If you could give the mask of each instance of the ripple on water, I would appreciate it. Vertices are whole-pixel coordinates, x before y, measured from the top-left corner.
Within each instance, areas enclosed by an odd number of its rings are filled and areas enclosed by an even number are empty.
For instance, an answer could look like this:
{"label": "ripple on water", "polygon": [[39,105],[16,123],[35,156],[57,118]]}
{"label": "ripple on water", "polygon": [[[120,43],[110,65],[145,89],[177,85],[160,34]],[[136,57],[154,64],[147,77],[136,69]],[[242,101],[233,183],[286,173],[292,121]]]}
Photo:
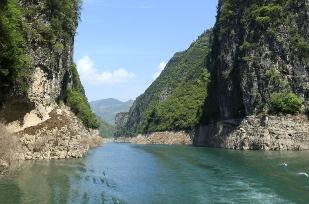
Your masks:
{"label": "ripple on water", "polygon": [[[26,162],[17,174],[9,179],[0,179],[0,203],[10,204],[55,203],[63,204],[72,203],[132,203],[136,204],[143,203],[239,203],[306,203],[309,199],[309,179],[304,175],[296,174],[309,172],[309,154],[301,153],[244,152],[183,146],[108,144],[91,152],[83,159],[56,161],[49,161]],[[284,163],[288,165],[279,165]]]}

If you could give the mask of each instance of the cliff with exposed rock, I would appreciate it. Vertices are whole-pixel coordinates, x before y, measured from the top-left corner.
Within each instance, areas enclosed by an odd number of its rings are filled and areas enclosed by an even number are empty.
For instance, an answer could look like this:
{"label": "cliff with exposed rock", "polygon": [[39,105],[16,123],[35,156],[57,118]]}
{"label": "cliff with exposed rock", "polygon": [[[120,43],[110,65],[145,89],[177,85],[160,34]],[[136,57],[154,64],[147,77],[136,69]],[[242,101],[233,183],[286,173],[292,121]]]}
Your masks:
{"label": "cliff with exposed rock", "polygon": [[[204,34],[186,51],[173,57],[162,74],[136,101],[130,111],[127,125],[128,135],[141,133],[145,134],[166,131],[183,131],[194,133],[193,143],[198,146],[221,147],[236,149],[295,150],[309,149],[308,111],[309,97],[309,31],[309,0],[282,1],[274,0],[267,1],[245,0],[219,0],[216,24],[206,39]],[[202,82],[204,89],[191,85],[202,81],[197,76],[206,75],[206,80]],[[198,44],[207,46],[197,52],[196,48]],[[174,84],[178,84],[180,90],[178,95]],[[181,76],[189,76],[183,82]],[[162,86],[163,79],[167,80],[163,82],[168,86]]]}
{"label": "cliff with exposed rock", "polygon": [[[308,119],[304,116],[296,117],[292,116],[305,113],[308,108],[309,92],[309,43],[308,39],[309,13],[309,4],[308,0],[286,1],[241,1],[223,0],[219,2],[217,21],[214,30],[214,39],[208,65],[212,80],[209,90],[209,96],[204,107],[204,113],[195,138],[195,144],[200,145],[241,149],[270,149],[274,150],[287,149],[308,149]],[[241,135],[245,133],[244,138],[235,140],[235,135]],[[265,118],[269,119],[268,124],[264,122]],[[237,144],[231,145],[231,139]]]}
{"label": "cliff with exposed rock", "polygon": [[79,19],[80,1],[76,0],[68,1],[53,0],[49,1],[38,1],[8,0],[0,3],[0,26],[1,32],[0,43],[2,51],[0,55],[0,118],[5,124],[6,131],[18,136],[19,142],[22,146],[20,154],[20,159],[52,159],[76,157],[81,157],[90,148],[86,141],[99,140],[97,131],[93,131],[99,126],[96,118],[91,111],[75,66],[73,62],[73,48],[75,34]]}

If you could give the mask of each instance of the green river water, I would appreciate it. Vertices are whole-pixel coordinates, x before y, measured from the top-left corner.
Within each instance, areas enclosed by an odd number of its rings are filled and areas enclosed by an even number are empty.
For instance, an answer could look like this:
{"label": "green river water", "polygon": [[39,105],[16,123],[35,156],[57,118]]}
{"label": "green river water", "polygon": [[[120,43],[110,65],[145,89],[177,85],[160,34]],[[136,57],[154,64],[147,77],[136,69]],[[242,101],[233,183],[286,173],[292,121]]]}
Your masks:
{"label": "green river water", "polygon": [[262,152],[236,151],[220,149],[200,148],[188,146],[140,145],[110,143],[93,150],[83,159],[69,160],[24,162],[16,173],[8,177],[0,178],[0,204],[13,204],[86,203],[92,204],[101,203],[130,203],[134,204],[145,203],[186,203],[190,204],[197,203],[309,203],[309,178],[303,173],[309,173],[309,152]]}

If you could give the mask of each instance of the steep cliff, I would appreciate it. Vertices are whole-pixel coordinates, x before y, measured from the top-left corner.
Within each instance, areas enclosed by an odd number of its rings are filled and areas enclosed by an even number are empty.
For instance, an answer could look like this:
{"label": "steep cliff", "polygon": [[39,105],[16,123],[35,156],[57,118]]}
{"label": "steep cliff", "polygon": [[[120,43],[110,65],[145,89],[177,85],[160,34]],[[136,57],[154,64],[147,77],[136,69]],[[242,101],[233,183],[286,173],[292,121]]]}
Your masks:
{"label": "steep cliff", "polygon": [[272,94],[283,92],[296,94],[303,100],[308,100],[309,90],[308,84],[309,82],[308,70],[309,56],[308,30],[309,22],[308,0],[286,1],[246,1],[224,0],[219,2],[217,21],[214,30],[214,39],[210,58],[209,69],[212,76],[213,85],[210,94],[215,97],[209,97],[212,104],[217,104],[216,111],[217,117],[222,118],[240,117],[269,109],[269,105]]}
{"label": "steep cliff", "polygon": [[[18,120],[22,121],[25,114],[31,110],[49,107],[62,101],[68,104],[72,108],[88,127],[95,126],[95,121],[87,121],[91,117],[91,112],[76,70],[74,63],[72,62],[74,38],[79,19],[80,1],[76,0],[70,1],[61,1],[57,0],[45,1],[38,1],[9,0],[1,2],[0,7],[1,11],[0,23],[0,27],[3,34],[0,39],[2,50],[0,64],[0,87],[1,85],[0,94],[1,115],[7,123]],[[73,98],[79,100],[78,105],[82,104],[86,107],[80,107],[71,100]]]}
{"label": "steep cliff", "polygon": [[182,129],[191,129],[198,123],[201,113],[202,113],[201,108],[207,94],[206,89],[209,79],[208,73],[204,63],[207,55],[210,49],[209,44],[211,37],[211,31],[207,31],[200,36],[186,51],[177,53],[174,56],[168,63],[162,73],[142,95],[137,98],[129,112],[128,120],[122,132],[118,132],[118,134],[129,135],[133,135],[138,133]]}
{"label": "steep cliff", "polygon": [[[0,57],[0,119],[5,122],[8,130],[12,132],[24,133],[33,136],[32,140],[36,140],[35,135],[41,134],[52,126],[54,129],[54,133],[66,125],[70,127],[70,124],[60,124],[57,127],[45,121],[54,121],[59,118],[55,112],[64,117],[69,114],[72,120],[66,120],[67,122],[78,123],[80,128],[92,134],[92,133],[85,128],[97,128],[98,124],[94,115],[91,111],[76,69],[72,59],[73,51],[74,38],[79,19],[80,1],[78,0],[63,1],[59,0],[38,1],[34,0],[29,1],[21,0],[6,0],[0,2],[0,28],[1,32],[0,41],[1,50]],[[33,149],[29,149],[28,154],[33,153]],[[68,151],[69,146],[67,145],[64,151]],[[66,131],[70,138],[70,131]],[[70,114],[70,110],[76,114]],[[30,127],[32,131],[26,131]],[[83,123],[74,122],[79,120]],[[66,106],[70,107],[69,111]],[[54,146],[58,146],[55,142]]]}
{"label": "steep cliff", "polygon": [[[209,56],[208,66],[212,81],[209,90],[209,96],[204,107],[204,115],[195,141],[198,145],[234,147],[225,144],[231,132],[237,129],[242,121],[249,115],[256,116],[258,121],[255,125],[260,126],[266,118],[265,114],[273,113],[296,114],[303,112],[308,103],[309,91],[309,43],[308,39],[309,13],[309,1],[305,0],[289,1],[259,1],[224,0],[219,1],[217,21],[214,30],[214,37],[211,54]],[[256,141],[250,140],[248,148],[254,148]],[[309,137],[308,130],[302,133],[304,138]],[[267,143],[266,147],[259,147],[272,149],[272,145]],[[295,127],[294,132],[296,133],[303,130]],[[268,128],[264,126],[264,131],[269,132]],[[298,121],[292,121],[291,126]],[[256,137],[263,137],[262,133]],[[301,139],[297,143],[303,143]],[[284,149],[294,148],[290,146]]]}
{"label": "steep cliff", "polygon": [[[219,0],[217,19],[210,38],[204,38],[205,34],[184,53],[176,54],[160,77],[138,98],[130,111],[126,128],[129,134],[156,132],[168,130],[191,130],[194,135],[194,141],[195,145],[232,148],[239,149],[270,149],[274,150],[287,149],[309,149],[309,121],[303,114],[308,113],[309,83],[309,0],[282,1],[278,0],[259,1],[255,0]],[[200,80],[197,75],[209,74],[203,89],[189,85]],[[204,42],[206,46],[198,54],[194,52],[194,45]],[[198,114],[200,105],[192,106],[192,101],[198,104],[203,98],[202,113]],[[179,75],[173,73],[179,67]],[[204,97],[191,98],[200,94]],[[193,77],[188,77],[191,73]]]}

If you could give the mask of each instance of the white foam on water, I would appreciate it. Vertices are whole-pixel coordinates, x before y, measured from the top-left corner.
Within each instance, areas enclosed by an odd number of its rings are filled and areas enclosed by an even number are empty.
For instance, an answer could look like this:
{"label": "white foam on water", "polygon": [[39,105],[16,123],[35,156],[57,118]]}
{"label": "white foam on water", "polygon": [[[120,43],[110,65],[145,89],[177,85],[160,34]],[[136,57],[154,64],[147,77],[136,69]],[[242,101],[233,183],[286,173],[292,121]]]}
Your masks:
{"label": "white foam on water", "polygon": [[309,177],[308,173],[304,172],[300,172],[296,174],[300,176],[304,176],[308,178],[309,178]]}

